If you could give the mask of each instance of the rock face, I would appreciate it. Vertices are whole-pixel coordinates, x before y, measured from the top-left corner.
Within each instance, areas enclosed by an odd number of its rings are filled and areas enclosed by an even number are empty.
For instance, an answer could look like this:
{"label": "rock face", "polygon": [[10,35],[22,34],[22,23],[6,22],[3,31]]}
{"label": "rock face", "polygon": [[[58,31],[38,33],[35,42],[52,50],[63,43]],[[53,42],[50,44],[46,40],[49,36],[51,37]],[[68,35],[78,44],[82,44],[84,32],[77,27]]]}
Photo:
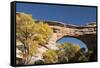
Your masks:
{"label": "rock face", "polygon": [[46,21],[48,22],[45,21],[45,23],[48,23],[53,30],[55,35],[54,39],[56,37],[55,41],[57,41],[65,36],[67,37],[68,36],[77,38],[81,40],[82,41],[87,45],[88,49],[91,49],[89,50],[93,49],[93,50],[97,48],[97,39],[96,41],[97,37],[97,32],[96,34],[97,30],[96,23],[93,23],[92,25],[92,23],[85,26],[79,26],[71,25],[67,24],[69,25],[57,22],[57,25],[56,22],[48,21],[50,22]]}
{"label": "rock face", "polygon": [[58,46],[57,48],[56,45],[57,36],[54,32],[53,34],[49,40],[47,45],[46,45],[49,49],[58,50]]}

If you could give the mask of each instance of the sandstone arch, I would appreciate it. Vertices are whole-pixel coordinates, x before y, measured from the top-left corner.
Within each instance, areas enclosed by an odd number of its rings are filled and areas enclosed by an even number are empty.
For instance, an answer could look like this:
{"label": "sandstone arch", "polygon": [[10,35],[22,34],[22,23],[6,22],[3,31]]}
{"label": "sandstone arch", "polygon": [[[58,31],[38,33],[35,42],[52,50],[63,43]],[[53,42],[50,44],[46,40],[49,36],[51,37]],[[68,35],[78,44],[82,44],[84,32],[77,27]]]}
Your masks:
{"label": "sandstone arch", "polygon": [[56,36],[55,41],[57,41],[63,37],[65,36],[69,36],[77,38],[84,42],[87,46],[87,47],[89,50],[93,50],[96,51],[97,47],[97,32],[96,34],[97,30],[96,24],[93,25],[79,26],[69,24],[65,24],[61,22],[53,21],[43,21],[44,23],[48,23],[51,28],[53,29],[55,36]]}

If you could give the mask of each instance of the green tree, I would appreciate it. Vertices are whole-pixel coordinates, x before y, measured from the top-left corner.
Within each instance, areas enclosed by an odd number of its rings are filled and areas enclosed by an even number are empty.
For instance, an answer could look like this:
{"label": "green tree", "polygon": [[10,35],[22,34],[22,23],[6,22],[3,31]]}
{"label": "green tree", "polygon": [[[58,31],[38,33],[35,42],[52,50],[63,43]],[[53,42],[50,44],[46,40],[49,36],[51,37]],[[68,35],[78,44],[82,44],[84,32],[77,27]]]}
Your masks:
{"label": "green tree", "polygon": [[62,45],[64,46],[64,50],[66,54],[67,58],[68,56],[68,61],[73,57],[74,57],[76,52],[80,50],[80,46],[78,45],[77,45],[70,43],[66,42]]}
{"label": "green tree", "polygon": [[43,55],[43,57],[45,61],[46,64],[51,63],[57,63],[58,61],[58,57],[55,51],[53,50],[47,50]]}
{"label": "green tree", "polygon": [[69,43],[64,42],[66,43],[63,44],[64,48],[65,53],[66,51],[66,55],[68,58],[68,62],[75,62],[84,61],[88,61],[88,57],[87,59],[86,54],[84,50],[80,48],[80,46],[75,44]]}
{"label": "green tree", "polygon": [[70,59],[70,62],[77,62],[88,61],[88,57],[87,57],[85,52],[81,49],[79,51],[75,53],[75,56]]}
{"label": "green tree", "polygon": [[59,59],[59,63],[71,62],[70,61],[70,59],[76,55],[74,54],[80,50],[80,46],[79,45],[71,44],[73,43],[64,42],[63,44],[59,45],[58,44],[59,49],[60,50],[56,51]]}
{"label": "green tree", "polygon": [[58,56],[58,63],[63,63],[68,62],[68,57],[66,55],[65,51],[59,50],[56,51],[56,52]]}

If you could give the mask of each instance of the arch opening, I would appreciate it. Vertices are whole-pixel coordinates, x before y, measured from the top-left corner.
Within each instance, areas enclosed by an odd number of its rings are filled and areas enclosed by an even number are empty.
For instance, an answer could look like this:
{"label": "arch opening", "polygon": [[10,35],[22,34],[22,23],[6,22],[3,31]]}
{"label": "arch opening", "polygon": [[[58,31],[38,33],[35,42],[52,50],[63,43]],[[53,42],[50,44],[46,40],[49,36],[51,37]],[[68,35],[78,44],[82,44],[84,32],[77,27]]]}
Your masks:
{"label": "arch opening", "polygon": [[81,40],[79,38],[73,37],[71,37],[67,36],[69,37],[65,36],[63,37],[58,40],[57,39],[57,43],[62,44],[66,43],[64,42],[70,43],[74,45],[79,45],[80,47],[80,49],[82,49],[86,52],[88,52],[88,48],[86,44]]}

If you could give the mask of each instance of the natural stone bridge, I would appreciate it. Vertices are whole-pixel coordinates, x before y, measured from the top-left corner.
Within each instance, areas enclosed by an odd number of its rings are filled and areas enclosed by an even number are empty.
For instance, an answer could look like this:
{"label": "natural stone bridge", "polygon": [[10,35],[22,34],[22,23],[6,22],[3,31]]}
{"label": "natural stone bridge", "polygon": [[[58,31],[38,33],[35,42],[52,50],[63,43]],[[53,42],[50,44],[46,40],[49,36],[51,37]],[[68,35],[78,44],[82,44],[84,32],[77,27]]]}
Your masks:
{"label": "natural stone bridge", "polygon": [[[53,21],[43,21],[44,23],[48,23],[51,28],[52,28],[54,32],[54,37],[55,35],[54,39],[56,39],[53,41],[57,41],[56,42],[62,38],[66,36],[67,37],[74,37],[79,39],[84,42],[87,46],[88,49],[91,50],[89,49],[95,50],[97,47],[96,48],[97,44],[96,40],[97,42],[96,38],[97,36],[96,35],[96,31],[97,27],[96,29],[96,24],[93,25],[79,26],[67,24],[67,25],[61,22]],[[40,21],[35,21],[38,22]]]}

